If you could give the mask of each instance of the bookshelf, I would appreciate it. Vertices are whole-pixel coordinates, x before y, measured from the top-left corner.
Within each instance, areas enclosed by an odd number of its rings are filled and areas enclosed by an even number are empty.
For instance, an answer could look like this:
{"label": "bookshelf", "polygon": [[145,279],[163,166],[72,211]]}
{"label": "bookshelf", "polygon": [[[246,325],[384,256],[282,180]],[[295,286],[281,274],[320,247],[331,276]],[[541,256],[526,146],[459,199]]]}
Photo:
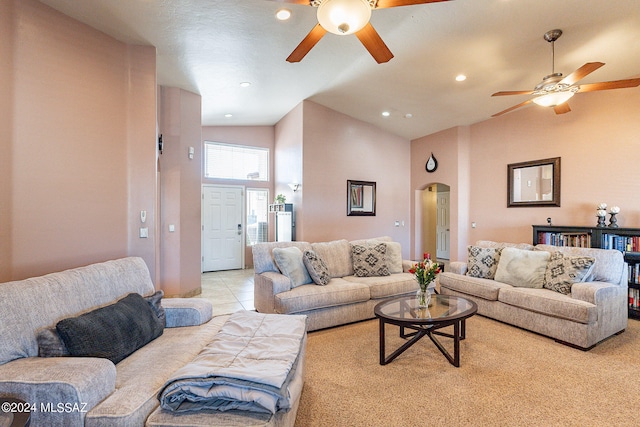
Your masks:
{"label": "bookshelf", "polygon": [[586,247],[618,250],[622,252],[629,272],[629,318],[640,319],[640,228],[581,227],[577,226],[561,226],[533,225],[533,244],[545,244],[558,246]]}

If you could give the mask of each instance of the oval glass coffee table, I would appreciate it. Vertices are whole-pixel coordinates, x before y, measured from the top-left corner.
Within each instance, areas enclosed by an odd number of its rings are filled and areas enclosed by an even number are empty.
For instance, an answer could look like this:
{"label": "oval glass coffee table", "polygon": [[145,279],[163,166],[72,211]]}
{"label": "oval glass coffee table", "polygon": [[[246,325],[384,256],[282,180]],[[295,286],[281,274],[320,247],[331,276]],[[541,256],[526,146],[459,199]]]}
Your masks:
{"label": "oval glass coffee table", "polygon": [[[466,319],[474,315],[477,311],[477,306],[475,302],[460,297],[444,295],[433,295],[429,308],[418,308],[416,296],[403,296],[383,301],[377,304],[374,309],[375,316],[379,319],[380,337],[380,365],[386,365],[392,361],[423,337],[428,336],[450,363],[457,367],[460,367],[460,351],[459,346],[460,340],[465,339],[465,326]],[[386,323],[400,326],[400,338],[411,338],[387,357],[385,350],[385,327]],[[435,337],[435,335],[452,338],[454,342],[453,357]],[[448,326],[453,326],[453,335],[439,330]],[[413,330],[415,332],[405,333],[405,329]]]}

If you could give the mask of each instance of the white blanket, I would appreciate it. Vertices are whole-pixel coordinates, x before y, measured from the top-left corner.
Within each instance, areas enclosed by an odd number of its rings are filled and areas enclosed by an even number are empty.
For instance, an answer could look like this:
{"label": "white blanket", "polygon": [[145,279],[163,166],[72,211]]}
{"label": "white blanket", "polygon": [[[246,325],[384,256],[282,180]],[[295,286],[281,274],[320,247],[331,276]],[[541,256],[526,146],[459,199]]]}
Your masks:
{"label": "white blanket", "polygon": [[306,329],[306,316],[266,314],[247,311],[240,311],[232,314],[211,343],[206,346],[194,360],[177,371],[172,376],[165,384],[158,396],[163,409],[180,412],[201,410],[201,409],[225,411],[234,409],[261,412],[274,413],[279,410],[288,410],[291,405],[288,385],[295,369]]}

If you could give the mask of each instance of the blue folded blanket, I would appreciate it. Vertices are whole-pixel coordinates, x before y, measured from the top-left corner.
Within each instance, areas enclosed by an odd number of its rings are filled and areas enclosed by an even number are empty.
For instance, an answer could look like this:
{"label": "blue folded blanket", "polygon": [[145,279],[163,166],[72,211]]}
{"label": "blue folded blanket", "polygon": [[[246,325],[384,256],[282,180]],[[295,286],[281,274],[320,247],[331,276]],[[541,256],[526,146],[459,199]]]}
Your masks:
{"label": "blue folded blanket", "polygon": [[162,409],[178,412],[204,410],[240,410],[273,414],[279,410],[288,410],[291,406],[290,395],[288,387],[296,367],[306,329],[306,316],[266,314],[247,311],[240,311],[231,315],[211,343],[206,346],[194,360],[177,371],[172,376],[165,384],[158,395]]}

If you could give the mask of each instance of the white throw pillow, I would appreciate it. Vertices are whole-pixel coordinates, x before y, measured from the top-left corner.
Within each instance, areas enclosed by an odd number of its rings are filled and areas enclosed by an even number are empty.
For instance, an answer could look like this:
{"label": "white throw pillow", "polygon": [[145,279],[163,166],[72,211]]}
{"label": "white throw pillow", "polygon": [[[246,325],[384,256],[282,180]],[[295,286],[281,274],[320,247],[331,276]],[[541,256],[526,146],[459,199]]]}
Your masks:
{"label": "white throw pillow", "polygon": [[510,247],[506,247],[502,251],[495,276],[496,281],[509,284],[515,287],[538,288],[542,288],[547,265],[550,257],[550,253],[542,251],[532,251],[519,249]]}
{"label": "white throw pillow", "polygon": [[273,255],[275,262],[282,274],[290,279],[292,288],[305,284],[311,284],[313,282],[303,262],[303,254],[301,250],[294,246],[289,247],[273,249]]}

